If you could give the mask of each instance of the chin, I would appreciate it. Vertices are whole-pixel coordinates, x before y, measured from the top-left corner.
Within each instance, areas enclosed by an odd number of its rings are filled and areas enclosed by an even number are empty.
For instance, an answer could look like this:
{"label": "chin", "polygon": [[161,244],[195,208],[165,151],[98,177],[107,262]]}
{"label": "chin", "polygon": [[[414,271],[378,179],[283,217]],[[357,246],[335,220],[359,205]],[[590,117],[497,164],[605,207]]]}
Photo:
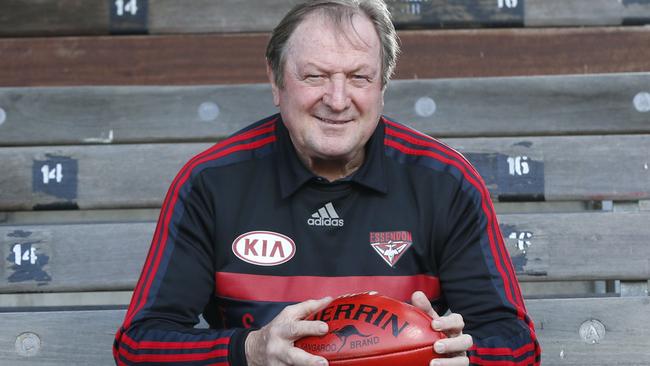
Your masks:
{"label": "chin", "polygon": [[328,148],[326,149],[317,149],[317,155],[324,160],[344,160],[350,158],[353,153],[353,149],[341,148]]}

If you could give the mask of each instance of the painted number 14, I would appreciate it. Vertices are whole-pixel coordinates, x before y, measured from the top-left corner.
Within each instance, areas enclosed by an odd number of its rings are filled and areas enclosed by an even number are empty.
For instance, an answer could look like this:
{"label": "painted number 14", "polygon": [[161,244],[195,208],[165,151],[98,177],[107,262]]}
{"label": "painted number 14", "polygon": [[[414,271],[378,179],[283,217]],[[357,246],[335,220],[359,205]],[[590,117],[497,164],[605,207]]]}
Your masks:
{"label": "painted number 14", "polygon": [[518,0],[498,0],[498,8],[500,9],[505,7],[510,8],[516,8],[518,4]]}
{"label": "painted number 14", "polygon": [[14,254],[14,262],[20,266],[24,262],[28,262],[32,264],[35,264],[38,258],[36,254],[36,248],[32,247],[28,250],[22,251],[22,246],[19,244],[14,246],[13,250]]}
{"label": "painted number 14", "polygon": [[49,184],[50,180],[54,180],[58,183],[61,183],[63,176],[62,169],[62,165],[60,164],[56,164],[56,166],[51,169],[50,168],[48,164],[42,166],[41,170],[43,177],[43,183],[45,184]]}
{"label": "painted number 14", "polygon": [[137,11],[138,11],[137,0],[116,0],[115,3],[117,10],[117,14],[118,16],[122,16],[126,13],[130,13],[132,15],[136,15]]}

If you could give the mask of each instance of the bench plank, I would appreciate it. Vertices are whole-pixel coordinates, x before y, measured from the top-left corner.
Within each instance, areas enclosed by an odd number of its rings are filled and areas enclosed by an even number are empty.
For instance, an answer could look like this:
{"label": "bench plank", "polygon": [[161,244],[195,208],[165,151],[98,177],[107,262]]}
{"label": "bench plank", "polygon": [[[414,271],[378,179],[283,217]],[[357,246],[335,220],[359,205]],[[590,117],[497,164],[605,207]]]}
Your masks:
{"label": "bench plank", "polygon": [[[276,0],[256,3],[231,0],[217,2],[206,0],[194,1],[190,8],[180,0],[152,0],[151,4],[150,25],[149,31],[154,34],[177,33],[262,31],[271,31],[286,12],[299,1],[295,0]],[[460,27],[501,26],[522,26],[524,22],[523,0],[517,6],[510,8],[504,4],[500,9],[498,1],[488,0],[476,0],[469,2],[450,3],[443,0],[414,1],[388,0],[387,4],[397,28],[437,28]]]}
{"label": "bench plank", "polygon": [[[0,268],[0,293],[27,292],[101,291],[124,290],[132,290],[142,269],[155,227],[153,222],[137,223],[42,225],[8,226],[0,226],[0,237],[2,260]],[[16,262],[15,252],[28,253],[26,259]],[[28,260],[34,258],[34,263]]]}
{"label": "bench plank", "polygon": [[[423,80],[397,80],[392,82],[385,96],[385,114],[430,135],[446,137],[496,136],[562,134],[650,133],[650,113],[643,112],[650,107],[650,73],[575,76],[552,76]],[[0,146],[190,141],[213,141],[230,134],[263,116],[276,113],[268,83],[250,85],[165,87],[104,87],[0,88],[0,107],[4,110],[5,122],[0,125]]]}
{"label": "bench plank", "polygon": [[[70,224],[60,225],[9,225],[0,227],[0,293],[82,291],[103,291],[132,290],[143,265],[155,226],[153,222],[135,223]],[[501,230],[518,276],[521,281],[542,281],[612,279],[650,280],[650,246],[646,245],[650,233],[650,212],[620,213],[585,212],[558,214],[512,214],[500,215]],[[28,255],[16,264],[16,252]],[[36,257],[33,264],[28,260]]]}
{"label": "bench plank", "polygon": [[515,270],[520,281],[547,281],[616,279],[620,280],[633,279],[646,280],[650,279],[650,248],[647,244],[650,233],[649,219],[650,212],[584,212],[586,213],[507,214],[499,215],[501,231],[510,254]]}
{"label": "bench plank", "polygon": [[[550,299],[526,301],[527,306],[536,324],[538,338],[543,349],[542,358],[544,365],[634,365],[650,363],[650,350],[648,346],[650,330],[640,324],[650,317],[650,299],[646,297],[629,298]],[[111,346],[116,332],[124,317],[125,310],[88,310],[82,311],[24,312],[0,313],[0,321],[3,325],[3,330],[0,334],[0,362],[14,365],[65,366],[72,365],[114,365]],[[30,357],[19,356],[16,351],[16,340],[22,334],[27,340],[18,344],[28,343],[35,354]],[[595,336],[589,325],[595,324],[594,319],[604,326],[605,331],[602,337]],[[37,351],[33,346],[36,340],[41,341]],[[590,343],[592,339],[598,339],[598,343]]]}
{"label": "bench plank", "polygon": [[[188,159],[211,145],[200,143],[176,144],[103,145],[81,146],[17,147],[0,148],[0,160],[9,174],[0,176],[0,210],[119,208],[136,208],[159,207],[165,192],[174,176]],[[486,182],[493,199],[501,201],[586,200],[637,200],[650,198],[650,150],[638,148],[650,144],[650,135],[612,135],[608,136],[543,137],[467,139],[445,139],[449,144],[465,154],[477,168]]]}
{"label": "bench plank", "polygon": [[[637,365],[650,363],[650,330],[641,324],[650,316],[650,298],[646,297],[630,298],[547,299],[531,300],[526,301],[528,309],[535,322],[538,336],[542,347],[542,361],[544,365]],[[603,324],[604,333],[598,323]]]}
{"label": "bench plank", "polygon": [[650,1],[645,0],[631,1],[589,0],[525,0],[525,25],[533,27],[542,26],[585,26],[646,24],[650,23]]}
{"label": "bench plank", "polygon": [[[262,83],[267,81],[264,60],[264,52],[269,34],[244,33],[155,36],[29,38],[0,39],[0,67],[4,72],[0,74],[0,86],[138,85],[194,85]],[[582,74],[648,71],[647,61],[650,57],[650,27],[611,27],[607,28],[503,29],[428,31],[400,31],[403,52],[395,74],[397,79],[413,79],[494,76]],[[557,57],[564,53],[572,57]]]}
{"label": "bench plank", "polygon": [[2,0],[0,4],[0,37],[15,36],[92,35],[108,33],[109,23],[109,1],[63,0],[42,0],[34,1],[12,0]]}
{"label": "bench plank", "polygon": [[228,32],[269,32],[276,26],[284,15],[295,5],[301,0],[272,0],[262,1],[222,0],[218,1],[208,0],[193,0],[190,6],[184,0],[150,0],[150,14],[149,29],[152,34],[205,33]]}
{"label": "bench plank", "polygon": [[[600,0],[476,0],[450,3],[446,0],[386,0],[396,27],[401,29],[412,28],[508,27],[529,26],[610,26],[647,24],[650,19],[650,4],[646,0],[624,1]],[[138,14],[145,13],[141,30],[154,34],[247,32],[269,32],[298,0],[275,0],[259,1],[223,0],[219,1],[195,0],[190,5],[182,0],[150,0],[138,2]],[[18,0],[5,0],[0,5],[0,36],[88,35],[109,34],[112,29],[110,12],[117,13],[116,6],[107,1],[93,2],[74,0],[43,0],[27,2]],[[136,33],[138,29],[126,29]]]}

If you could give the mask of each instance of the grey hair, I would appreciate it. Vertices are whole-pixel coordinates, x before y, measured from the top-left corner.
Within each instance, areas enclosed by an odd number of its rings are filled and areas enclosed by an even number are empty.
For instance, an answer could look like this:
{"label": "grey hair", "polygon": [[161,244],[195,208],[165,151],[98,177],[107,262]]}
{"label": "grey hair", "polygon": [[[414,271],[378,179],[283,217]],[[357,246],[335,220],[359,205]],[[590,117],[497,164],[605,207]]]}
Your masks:
{"label": "grey hair", "polygon": [[393,73],[399,52],[399,41],[387,7],[384,0],[310,0],[297,5],[287,13],[273,31],[266,49],[266,59],[273,73],[275,84],[282,89],[284,85],[284,65],[287,43],[290,37],[301,22],[309,15],[318,11],[323,11],[335,24],[340,25],[343,19],[347,18],[351,21],[353,14],[363,14],[370,19],[379,37],[381,46],[380,56],[382,60],[382,87],[386,87]]}

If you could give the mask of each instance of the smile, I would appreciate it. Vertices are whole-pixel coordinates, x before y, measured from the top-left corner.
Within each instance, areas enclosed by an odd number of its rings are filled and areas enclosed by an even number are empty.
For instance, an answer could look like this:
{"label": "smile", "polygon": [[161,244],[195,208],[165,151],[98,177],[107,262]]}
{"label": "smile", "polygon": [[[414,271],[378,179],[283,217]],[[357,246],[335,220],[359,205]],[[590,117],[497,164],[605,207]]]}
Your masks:
{"label": "smile", "polygon": [[344,124],[351,121],[352,120],[334,120],[323,118],[316,116],[316,118],[323,122],[328,124],[339,125]]}

